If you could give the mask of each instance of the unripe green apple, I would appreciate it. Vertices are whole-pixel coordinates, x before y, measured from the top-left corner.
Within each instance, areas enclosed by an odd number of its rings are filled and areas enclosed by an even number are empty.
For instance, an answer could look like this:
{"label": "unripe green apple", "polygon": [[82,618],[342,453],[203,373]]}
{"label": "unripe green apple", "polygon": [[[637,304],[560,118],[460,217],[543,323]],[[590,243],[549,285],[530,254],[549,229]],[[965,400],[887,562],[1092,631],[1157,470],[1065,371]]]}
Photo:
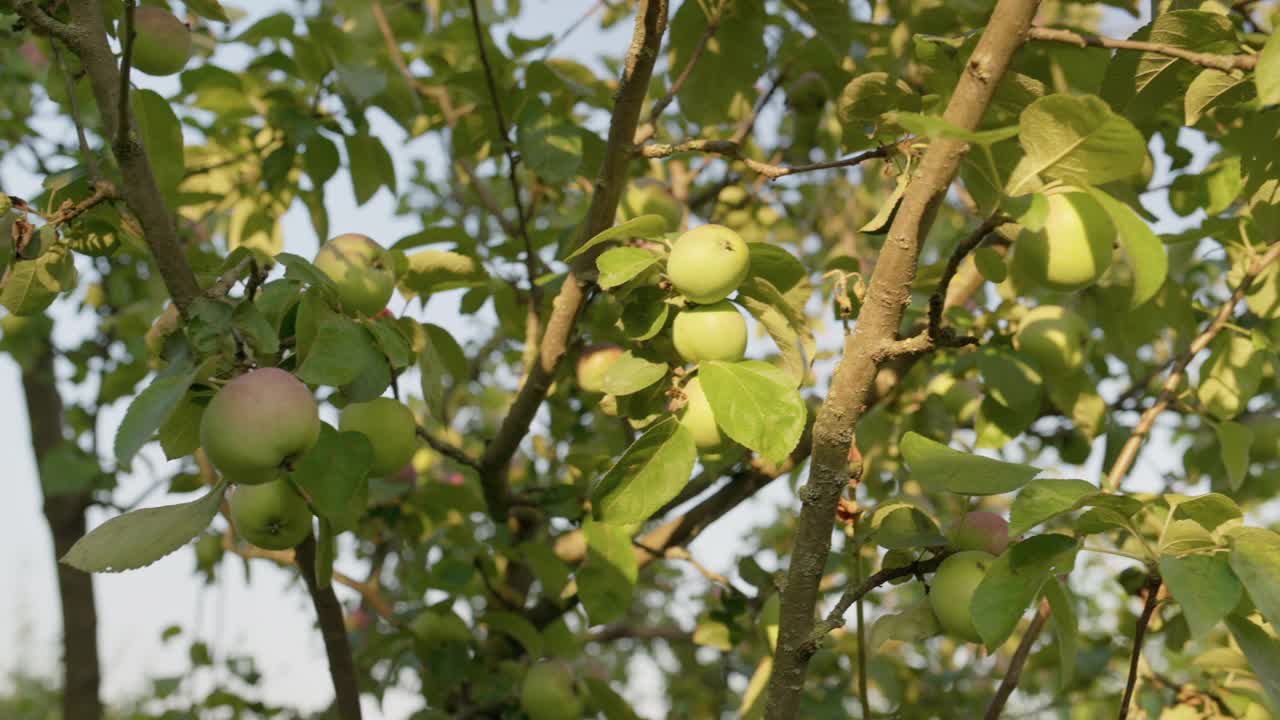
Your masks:
{"label": "unripe green apple", "polygon": [[737,233],[723,225],[707,224],[684,233],[674,242],[667,263],[667,275],[678,292],[694,303],[709,304],[722,300],[735,291],[747,276],[750,264],[749,248]]}
{"label": "unripe green apple", "polygon": [[255,546],[270,550],[283,550],[295,547],[312,532],[312,515],[305,501],[286,479],[280,478],[264,484],[237,486],[230,496],[230,514],[236,530],[241,537]]}
{"label": "unripe green apple", "polygon": [[683,223],[685,208],[666,186],[652,178],[641,178],[634,181],[628,186],[619,202],[618,213],[618,221],[627,221],[646,214],[655,214],[663,217],[667,224],[667,230],[671,232],[678,231]]}
{"label": "unripe green apple", "polygon": [[275,480],[281,467],[309,450],[318,439],[321,427],[317,404],[306,386],[289,373],[277,368],[261,368],[241,375],[225,385],[209,403],[201,419],[200,433],[201,445],[209,459],[230,481],[242,484],[257,484]]}
{"label": "unripe green apple", "polygon": [[1008,522],[998,514],[985,511],[975,511],[964,514],[951,529],[950,535],[953,545],[960,551],[979,550],[994,555],[1001,555],[1009,545]]}
{"label": "unripe green apple", "polygon": [[316,255],[314,265],[328,276],[336,285],[340,302],[344,311],[352,315],[374,316],[385,308],[394,290],[395,282],[392,264],[385,249],[369,237],[361,234],[349,233],[335,237],[324,244]]}
{"label": "unripe green apple", "polygon": [[743,359],[748,340],[746,321],[735,305],[726,300],[708,305],[700,305],[684,309],[676,315],[672,330],[674,347],[685,362],[696,363],[704,360],[734,362]]}
{"label": "unripe green apple", "polygon": [[221,559],[224,553],[222,540],[219,535],[206,533],[200,536],[195,545],[195,549],[198,569],[207,571],[213,568]]}
{"label": "unripe green apple", "polygon": [[723,444],[723,438],[717,426],[712,409],[701,387],[699,378],[695,377],[686,384],[683,389],[686,397],[686,404],[680,413],[680,422],[692,433],[696,447],[700,450],[716,450]]}
{"label": "unripe green apple", "polygon": [[579,388],[585,392],[594,393],[603,392],[603,385],[604,379],[609,369],[624,353],[623,349],[614,345],[599,345],[586,348],[581,352],[576,367],[576,378]]}
{"label": "unripe green apple", "polygon": [[468,645],[474,636],[463,620],[452,611],[427,608],[419,613],[410,624],[410,629],[420,647],[429,650],[448,644]]}
{"label": "unripe green apple", "polygon": [[363,433],[373,447],[373,464],[370,470],[371,476],[384,477],[392,475],[411,462],[418,447],[415,416],[408,407],[393,398],[380,397],[367,402],[349,404],[340,413],[339,430]]}
{"label": "unripe green apple", "polygon": [[970,614],[973,596],[995,556],[977,550],[959,552],[949,556],[941,563],[932,579],[929,596],[930,604],[943,630],[952,636],[971,642],[982,642]]}
{"label": "unripe green apple", "polygon": [[529,716],[530,720],[580,720],[583,716],[583,706],[575,691],[573,671],[566,662],[555,660],[548,660],[537,664],[530,668],[523,681],[521,692],[521,709]]}
{"label": "unripe green apple", "polygon": [[1023,230],[1014,243],[1014,267],[1019,276],[1034,284],[1062,292],[1074,292],[1095,283],[1111,264],[1116,233],[1111,220],[1099,203],[1086,193],[1068,191],[1047,195],[1048,210],[1043,227],[1039,231]]}
{"label": "unripe green apple", "polygon": [[1044,371],[1059,373],[1077,369],[1082,364],[1084,357],[1083,345],[1089,334],[1089,327],[1083,318],[1069,309],[1055,305],[1042,305],[1029,311],[1020,322],[1014,338],[1014,347],[1032,357]]}
{"label": "unripe green apple", "polygon": [[825,81],[820,73],[810,71],[802,74],[786,85],[786,91],[787,103],[799,113],[813,113],[820,109],[826,101],[830,93]]}
{"label": "unripe green apple", "polygon": [[192,41],[190,29],[175,16],[162,8],[148,6],[136,8],[134,16],[135,35],[132,52],[132,67],[144,73],[155,76],[166,76],[180,72],[187,64],[192,54]]}

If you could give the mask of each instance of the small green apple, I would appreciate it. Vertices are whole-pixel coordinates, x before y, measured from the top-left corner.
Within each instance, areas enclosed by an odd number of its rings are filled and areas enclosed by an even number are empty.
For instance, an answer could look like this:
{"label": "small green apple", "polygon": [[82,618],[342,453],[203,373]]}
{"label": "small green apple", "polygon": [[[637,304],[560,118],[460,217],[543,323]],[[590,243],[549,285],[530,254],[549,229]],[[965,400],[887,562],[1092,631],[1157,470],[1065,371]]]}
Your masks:
{"label": "small green apple", "polygon": [[667,263],[667,275],[677,291],[692,302],[706,304],[718,302],[734,292],[745,279],[750,268],[750,253],[747,245],[736,232],[722,225],[707,224],[684,233],[674,242]]}
{"label": "small green apple", "polygon": [[255,546],[270,550],[283,550],[295,547],[312,532],[312,515],[305,501],[294,489],[287,479],[280,478],[264,484],[237,486],[231,494],[229,503],[231,518],[239,535]]}
{"label": "small green apple", "polygon": [[669,232],[676,232],[682,227],[685,211],[684,207],[665,185],[653,178],[641,178],[634,181],[628,186],[619,202],[618,218],[621,223],[642,215],[655,214],[664,218]]}
{"label": "small green apple", "polygon": [[169,11],[157,7],[145,6],[134,10],[134,25],[135,35],[131,57],[133,68],[152,76],[166,76],[180,72],[188,63],[192,54],[192,39],[190,29]]}
{"label": "small green apple", "polygon": [[1089,328],[1085,320],[1073,311],[1058,305],[1042,305],[1031,310],[1023,317],[1014,336],[1014,347],[1032,357],[1043,370],[1055,373],[1062,373],[1078,369],[1084,360],[1083,346],[1089,334]]}
{"label": "small green apple", "polygon": [[316,255],[314,265],[329,277],[337,287],[339,299],[344,311],[352,315],[374,316],[385,308],[394,290],[395,280],[391,259],[385,249],[369,237],[361,234],[350,233],[337,236],[324,244]]}
{"label": "small green apple", "polygon": [[700,450],[715,450],[721,447],[723,440],[710,405],[701,387],[699,378],[694,377],[683,388],[687,403],[681,411],[679,421],[692,433],[696,447]]}
{"label": "small green apple", "polygon": [[603,385],[604,379],[609,369],[624,353],[623,349],[614,345],[599,345],[586,348],[580,353],[576,368],[576,377],[579,388],[585,392],[592,393],[603,392]]}
{"label": "small green apple", "polygon": [[557,660],[547,660],[532,666],[525,676],[521,690],[521,709],[529,716],[530,720],[580,720],[583,716],[583,706],[575,691],[573,670],[567,663]]}
{"label": "small green apple", "polygon": [[227,383],[210,401],[201,419],[200,432],[201,445],[208,458],[230,481],[241,484],[258,484],[275,480],[281,467],[309,450],[318,439],[321,427],[317,404],[306,386],[285,370],[270,367],[250,371]]}
{"label": "small green apple", "polygon": [[691,307],[678,312],[673,322],[672,335],[675,349],[686,362],[695,363],[705,360],[734,362],[743,359],[748,340],[746,322],[741,312],[730,302],[726,300],[711,304]]}
{"label": "small green apple", "polygon": [[958,552],[943,560],[932,579],[929,596],[930,604],[943,630],[954,637],[971,642],[981,642],[981,638],[971,617],[972,597],[995,557],[991,554],[975,550]]}
{"label": "small green apple", "polygon": [[998,514],[985,511],[974,511],[963,514],[950,531],[950,535],[953,545],[960,551],[980,550],[995,555],[1001,555],[1009,545],[1008,522]]}
{"label": "small green apple", "polygon": [[464,621],[452,611],[427,608],[419,613],[410,624],[410,629],[420,647],[426,650],[431,650],[447,644],[469,645],[474,636]]}
{"label": "small green apple", "polygon": [[411,461],[418,447],[416,418],[408,407],[393,398],[380,397],[367,402],[349,404],[340,413],[339,430],[358,432],[366,436],[373,448],[373,464],[370,470],[370,476],[386,477],[396,473]]}
{"label": "small green apple", "polygon": [[222,538],[216,534],[207,533],[200,536],[195,545],[195,549],[198,569],[209,571],[220,561],[224,553]]}
{"label": "small green apple", "polygon": [[1061,292],[1077,291],[1095,283],[1111,264],[1116,233],[1110,218],[1098,202],[1085,192],[1064,191],[1048,195],[1048,211],[1042,228],[1038,231],[1023,229],[1015,240],[1013,264],[1016,273],[1030,283]]}

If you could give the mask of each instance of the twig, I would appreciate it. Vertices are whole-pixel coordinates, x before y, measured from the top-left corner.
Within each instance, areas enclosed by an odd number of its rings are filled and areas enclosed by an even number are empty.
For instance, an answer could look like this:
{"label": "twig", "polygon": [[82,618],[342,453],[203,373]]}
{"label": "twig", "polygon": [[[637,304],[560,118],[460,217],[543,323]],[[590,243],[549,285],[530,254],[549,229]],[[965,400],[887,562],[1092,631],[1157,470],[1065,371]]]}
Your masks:
{"label": "twig", "polygon": [[102,178],[96,157],[91,150],[88,143],[86,131],[81,118],[77,96],[74,85],[63,58],[60,43],[55,40],[51,44],[55,62],[64,78],[69,108],[76,131],[82,160],[89,171],[90,177],[96,180]]}
{"label": "twig", "polygon": [[1158,54],[1184,60],[1199,66],[1227,72],[1234,70],[1253,70],[1257,64],[1257,56],[1250,54],[1219,54],[1196,52],[1166,44],[1111,38],[1056,28],[1034,27],[1028,32],[1028,39],[1064,43],[1084,47],[1095,47],[1122,50],[1133,50]]}
{"label": "twig", "polygon": [[463,450],[448,442],[431,434],[425,427],[419,426],[415,429],[417,436],[425,442],[433,449],[454,461],[478,471],[480,467],[478,461]]}
{"label": "twig", "polygon": [[136,0],[126,0],[123,26],[122,45],[122,56],[120,68],[120,78],[118,94],[118,119],[115,143],[119,146],[126,146],[129,136],[130,112],[129,103],[130,77],[134,44],[136,37],[136,29],[134,24],[136,5]]}
{"label": "twig", "polygon": [[296,563],[311,596],[328,657],[329,669],[335,692],[335,702],[340,720],[362,720],[358,681],[349,641],[345,627],[343,610],[331,586],[320,586],[317,580],[315,565],[317,549],[315,538],[310,535],[296,548]]}
{"label": "twig", "polygon": [[1146,586],[1146,595],[1144,607],[1136,625],[1134,637],[1134,643],[1131,654],[1127,680],[1117,720],[1126,720],[1136,684],[1138,666],[1147,627],[1158,603],[1158,596],[1162,581],[1159,575],[1153,573],[1149,576]]}
{"label": "twig", "polygon": [[67,203],[48,218],[48,222],[55,225],[63,225],[73,220],[102,202],[114,199],[118,196],[115,186],[107,181],[95,181],[93,185],[94,191],[90,196],[75,204]]}
{"label": "twig", "polygon": [[892,146],[880,147],[838,160],[795,166],[786,166],[770,164],[739,156],[741,148],[740,142],[729,140],[711,140],[695,139],[676,144],[651,144],[638,147],[636,151],[641,157],[652,159],[664,158],[680,152],[699,152],[722,155],[741,161],[751,170],[771,180],[791,175],[823,170],[855,166],[871,159],[888,157]]}
{"label": "twig", "polygon": [[1190,346],[1174,363],[1155,403],[1143,413],[1133,431],[1122,447],[1106,479],[1106,488],[1114,493],[1119,489],[1124,478],[1132,466],[1145,440],[1160,415],[1175,399],[1188,367],[1194,358],[1212,342],[1228,323],[1237,305],[1242,301],[1256,279],[1269,265],[1280,258],[1280,242],[1273,242],[1265,254],[1254,258],[1238,286],[1227,301],[1220,306],[1216,314],[1205,328],[1193,341]]}
{"label": "twig", "polygon": [[997,720],[1001,715],[1005,705],[1018,683],[1026,661],[1036,640],[1046,625],[1051,613],[1047,600],[1042,600],[1035,616],[1025,631],[1011,659],[1010,664],[1001,682],[984,715],[984,720]]}
{"label": "twig", "polygon": [[586,638],[586,642],[591,642],[604,644],[620,639],[652,640],[657,639],[676,642],[693,642],[692,634],[678,627],[671,627],[640,625],[632,625],[624,623],[615,623],[591,632]]}
{"label": "twig", "polygon": [[[206,296],[217,299],[226,296],[247,270],[251,269],[255,262],[254,256],[250,255],[242,259],[232,267],[220,275],[206,291]],[[247,298],[252,296],[248,293]]]}
{"label": "twig", "polygon": [[666,549],[662,554],[668,560],[682,560],[690,563],[707,581],[726,587],[732,587],[731,581],[723,575],[712,571],[693,557],[684,546],[674,546]]}

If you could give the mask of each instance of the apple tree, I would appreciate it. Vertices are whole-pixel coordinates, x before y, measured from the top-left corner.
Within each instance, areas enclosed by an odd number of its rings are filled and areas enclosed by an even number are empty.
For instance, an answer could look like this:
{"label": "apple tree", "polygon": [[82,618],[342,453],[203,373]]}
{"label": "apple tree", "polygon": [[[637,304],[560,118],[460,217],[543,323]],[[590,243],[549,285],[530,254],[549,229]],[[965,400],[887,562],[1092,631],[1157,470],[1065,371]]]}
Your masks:
{"label": "apple tree", "polygon": [[[46,514],[55,539],[64,622],[63,718],[102,718],[91,573],[136,570],[192,546],[203,583],[231,556],[293,569],[311,599],[334,690],[329,717],[353,720],[392,689],[421,693],[420,718],[843,717],[1280,718],[1280,413],[1280,6],[1257,1],[893,0],[605,0],[547,24],[552,3],[362,0],[288,4],[203,0],[6,0],[0,3],[2,161],[36,180],[5,185],[0,230],[0,348],[21,367]],[[260,704],[257,673],[237,669],[214,691],[142,702],[134,717],[292,711]],[[120,508],[117,489],[151,474],[172,499]],[[387,227],[356,227],[333,207],[363,207],[389,197]],[[86,534],[88,507],[119,511]],[[621,37],[596,55],[578,42]]]}

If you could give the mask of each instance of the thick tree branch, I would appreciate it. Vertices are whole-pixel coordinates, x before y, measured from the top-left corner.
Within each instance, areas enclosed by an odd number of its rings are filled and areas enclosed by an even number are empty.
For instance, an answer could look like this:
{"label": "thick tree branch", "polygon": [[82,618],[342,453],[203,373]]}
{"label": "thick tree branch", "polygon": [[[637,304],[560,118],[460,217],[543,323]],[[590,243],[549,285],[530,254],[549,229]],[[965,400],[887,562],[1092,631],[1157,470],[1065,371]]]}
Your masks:
{"label": "thick tree branch", "polygon": [[[509,464],[530,426],[568,349],[578,315],[588,299],[589,282],[598,252],[586,252],[576,260],[553,304],[539,349],[539,358],[531,367],[496,435],[489,443],[481,460],[481,481],[490,513],[496,518],[505,519],[509,505],[508,484]],[[577,234],[574,247],[612,226],[626,177],[639,116],[667,22],[667,0],[641,0],[634,32],[612,115],[603,165],[596,181],[589,211]]]}
{"label": "thick tree branch", "polygon": [[1028,34],[1028,39],[1063,43],[1084,47],[1094,47],[1121,50],[1132,50],[1153,53],[1184,60],[1199,66],[1228,72],[1232,70],[1253,70],[1257,63],[1257,56],[1250,54],[1237,54],[1233,55],[1196,52],[1166,44],[1111,38],[1061,29],[1038,27],[1033,27]]}
{"label": "thick tree branch", "polygon": [[1179,388],[1184,380],[1187,368],[1197,355],[1207,347],[1227,325],[1237,306],[1242,301],[1256,279],[1268,266],[1280,259],[1280,240],[1271,244],[1265,253],[1254,258],[1248,267],[1239,285],[1227,301],[1223,303],[1205,328],[1192,342],[1190,346],[1174,363],[1155,403],[1143,413],[1133,431],[1122,447],[1106,479],[1106,488],[1113,492],[1118,491],[1125,477],[1131,468],[1157,419],[1177,397]]}
{"label": "thick tree branch", "polygon": [[1035,616],[1025,631],[1011,659],[1010,664],[999,686],[984,715],[984,720],[996,720],[1000,717],[1009,698],[1019,682],[1025,663],[1036,640],[1046,625],[1051,613],[1047,600],[1042,600]]}
{"label": "thick tree branch", "polygon": [[[121,192],[130,208],[141,223],[145,238],[173,302],[185,317],[187,306],[200,295],[199,285],[178,238],[171,213],[159,189],[144,147],[131,135],[112,146],[123,180]],[[122,104],[120,88],[121,76],[106,36],[106,23],[101,2],[94,0],[71,0],[70,6],[74,29],[68,45],[77,52],[87,73],[104,126],[103,137],[116,137],[124,120],[119,110]]]}
{"label": "thick tree branch", "polygon": [[335,691],[335,705],[341,720],[360,720],[362,716],[357,675],[345,626],[342,607],[331,586],[318,584],[315,567],[317,547],[314,537],[309,536],[296,549],[296,564],[311,595],[328,658],[329,668]]}
{"label": "thick tree branch", "polygon": [[1136,684],[1138,666],[1147,629],[1159,601],[1159,591],[1163,581],[1159,575],[1152,573],[1148,578],[1145,588],[1146,595],[1143,610],[1136,624],[1134,638],[1125,690],[1122,698],[1118,720],[1126,720]]}
{"label": "thick tree branch", "polygon": [[[801,717],[800,706],[808,660],[803,651],[811,638],[819,585],[829,554],[836,507],[847,481],[847,458],[855,424],[869,405],[880,361],[874,350],[893,340],[910,299],[920,248],[968,147],[961,141],[945,138],[931,144],[922,161],[920,174],[909,184],[878,261],[853,333],[846,338],[843,358],[834,375],[830,394],[819,410],[815,428],[809,482],[799,491],[803,504],[782,601],[779,636],[765,717],[773,720]],[[1039,4],[1034,0],[999,0],[943,115],[952,124],[968,130],[976,129],[1017,49],[1022,45]]]}

